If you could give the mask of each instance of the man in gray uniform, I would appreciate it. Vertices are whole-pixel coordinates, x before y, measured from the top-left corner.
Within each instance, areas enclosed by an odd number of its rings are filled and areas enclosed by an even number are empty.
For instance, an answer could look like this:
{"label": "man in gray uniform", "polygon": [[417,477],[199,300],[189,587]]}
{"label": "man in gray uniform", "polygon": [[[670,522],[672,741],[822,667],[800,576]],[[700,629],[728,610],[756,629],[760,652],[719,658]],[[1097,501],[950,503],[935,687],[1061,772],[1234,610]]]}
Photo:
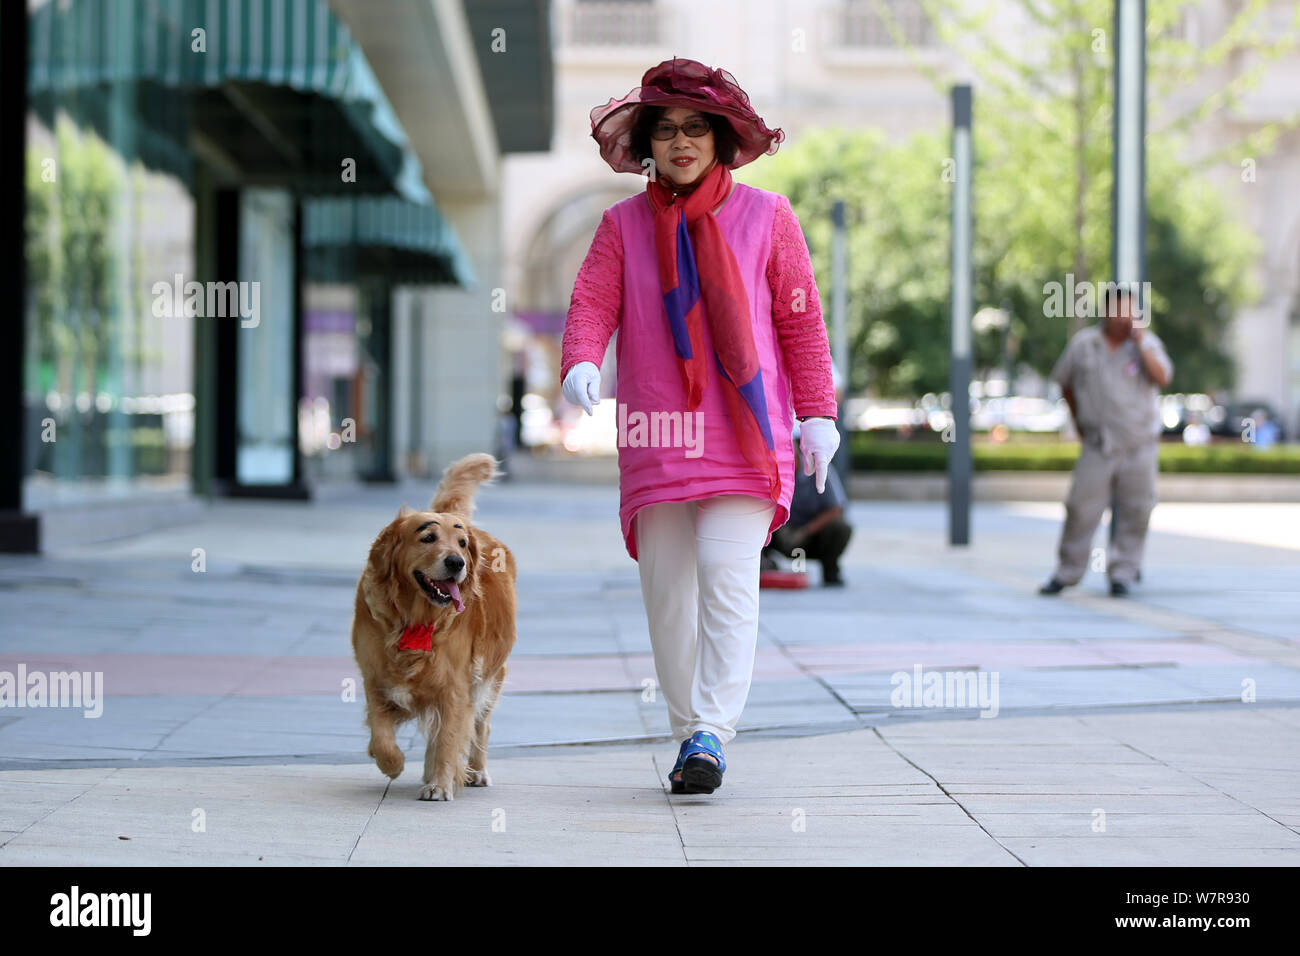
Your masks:
{"label": "man in gray uniform", "polygon": [[1124,596],[1138,575],[1149,518],[1156,501],[1159,437],[1162,429],[1157,396],[1172,378],[1173,366],[1161,341],[1150,330],[1133,326],[1131,297],[1123,288],[1106,289],[1103,323],[1080,330],[1070,341],[1050,375],[1061,387],[1081,438],[1081,451],[1075,466],[1066,505],[1067,516],[1059,542],[1057,570],[1039,592],[1051,595],[1079,582],[1087,569],[1094,533],[1106,508],[1114,501],[1114,534],[1106,564],[1112,596]]}

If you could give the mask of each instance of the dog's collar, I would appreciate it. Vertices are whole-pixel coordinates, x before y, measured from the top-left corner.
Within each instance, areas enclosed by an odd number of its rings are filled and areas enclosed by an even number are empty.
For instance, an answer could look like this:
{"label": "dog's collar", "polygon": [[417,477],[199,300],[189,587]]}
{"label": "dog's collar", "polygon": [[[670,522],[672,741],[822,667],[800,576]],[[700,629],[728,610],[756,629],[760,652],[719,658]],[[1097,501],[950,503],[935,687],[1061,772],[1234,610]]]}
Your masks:
{"label": "dog's collar", "polygon": [[408,626],[404,631],[398,645],[399,649],[431,652],[433,636],[435,629],[433,621],[425,624]]}

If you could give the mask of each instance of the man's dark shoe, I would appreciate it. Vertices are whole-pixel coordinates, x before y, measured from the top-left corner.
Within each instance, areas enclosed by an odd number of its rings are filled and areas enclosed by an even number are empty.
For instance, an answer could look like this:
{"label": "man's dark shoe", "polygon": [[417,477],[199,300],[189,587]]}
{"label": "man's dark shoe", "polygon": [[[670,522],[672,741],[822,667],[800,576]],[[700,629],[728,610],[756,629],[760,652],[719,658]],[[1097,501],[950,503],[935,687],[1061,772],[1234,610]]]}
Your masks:
{"label": "man's dark shoe", "polygon": [[845,580],[839,575],[834,576],[830,577],[823,576],[823,586],[832,587],[845,587]]}
{"label": "man's dark shoe", "polygon": [[1068,586],[1053,576],[1048,582],[1039,588],[1039,593],[1043,595],[1055,595],[1060,593],[1064,588]]}
{"label": "man's dark shoe", "polygon": [[1110,594],[1114,597],[1121,597],[1128,596],[1129,592],[1129,586],[1123,582],[1112,580],[1110,583]]}

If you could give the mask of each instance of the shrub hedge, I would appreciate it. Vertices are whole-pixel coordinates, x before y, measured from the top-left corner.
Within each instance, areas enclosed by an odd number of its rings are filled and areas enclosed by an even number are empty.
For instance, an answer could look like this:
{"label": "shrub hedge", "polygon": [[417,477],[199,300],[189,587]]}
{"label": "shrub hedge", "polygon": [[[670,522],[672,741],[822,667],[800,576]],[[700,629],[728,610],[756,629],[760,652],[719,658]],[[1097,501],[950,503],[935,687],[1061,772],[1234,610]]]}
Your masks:
{"label": "shrub hedge", "polygon": [[[1283,445],[1261,450],[1249,444],[1224,442],[1200,447],[1189,446],[1177,441],[1160,443],[1160,468],[1161,472],[1236,474],[1300,474],[1300,445]],[[941,471],[946,468],[947,446],[935,436],[927,435],[907,440],[878,438],[867,432],[850,433],[852,464],[855,471]],[[996,444],[981,439],[976,437],[973,447],[974,468],[978,471],[1068,471],[1072,469],[1079,452],[1079,443],[1030,439]]]}

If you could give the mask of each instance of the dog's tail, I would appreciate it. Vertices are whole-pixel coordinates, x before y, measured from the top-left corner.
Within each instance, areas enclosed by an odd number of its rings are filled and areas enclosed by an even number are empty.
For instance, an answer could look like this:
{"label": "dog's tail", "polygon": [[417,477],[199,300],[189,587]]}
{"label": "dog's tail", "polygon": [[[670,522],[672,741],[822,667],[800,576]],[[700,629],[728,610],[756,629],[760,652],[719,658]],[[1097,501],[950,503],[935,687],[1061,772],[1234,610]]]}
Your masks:
{"label": "dog's tail", "polygon": [[444,469],[443,476],[430,504],[430,510],[434,512],[456,512],[472,518],[475,507],[475,493],[480,485],[490,482],[502,474],[497,468],[498,462],[492,455],[485,453],[472,453],[457,460]]}

